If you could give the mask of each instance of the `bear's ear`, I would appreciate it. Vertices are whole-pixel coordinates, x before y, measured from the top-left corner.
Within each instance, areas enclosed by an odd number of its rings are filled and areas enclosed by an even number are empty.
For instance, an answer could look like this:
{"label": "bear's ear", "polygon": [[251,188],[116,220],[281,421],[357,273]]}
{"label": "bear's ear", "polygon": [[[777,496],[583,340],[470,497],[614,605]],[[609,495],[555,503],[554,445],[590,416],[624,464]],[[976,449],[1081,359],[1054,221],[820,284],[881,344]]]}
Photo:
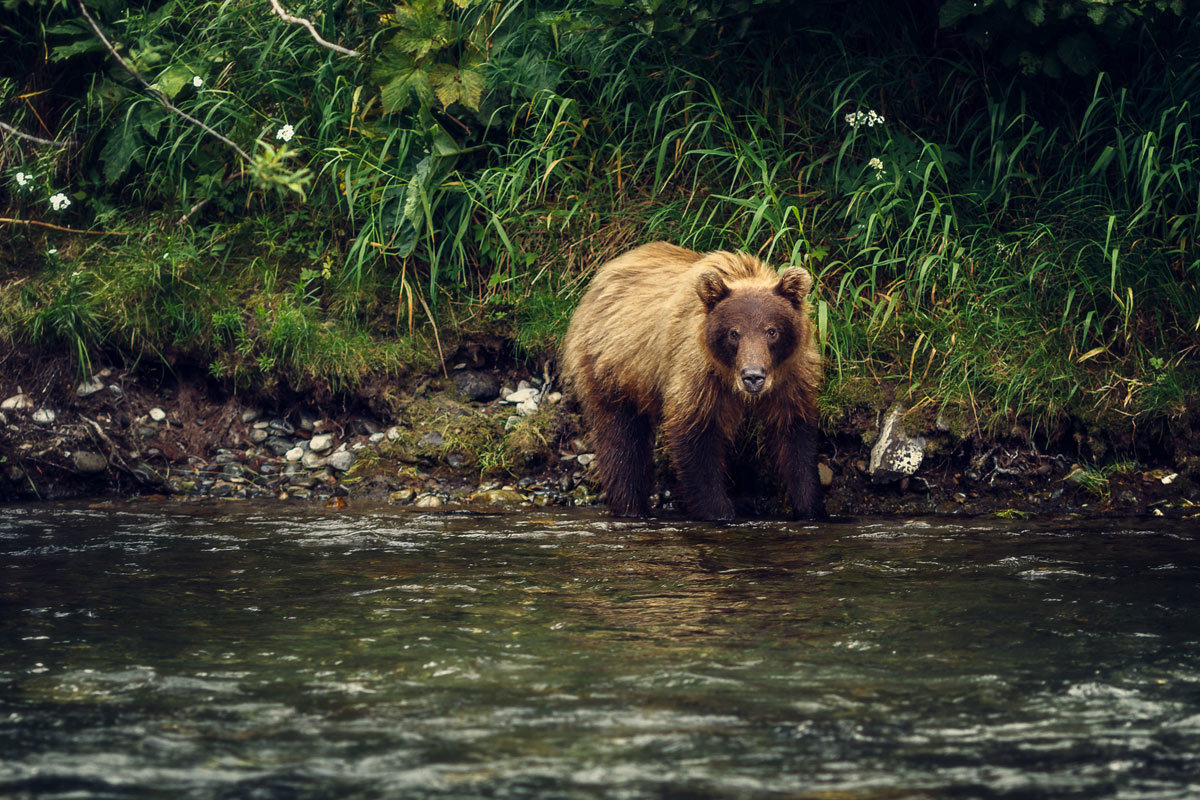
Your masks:
{"label": "bear's ear", "polygon": [[781,273],[779,282],[775,290],[777,294],[787,299],[795,305],[799,305],[808,294],[812,285],[812,276],[807,270],[801,267],[792,266],[787,268]]}
{"label": "bear's ear", "polygon": [[720,274],[714,270],[707,270],[701,274],[697,280],[696,287],[697,294],[709,312],[723,299],[729,294],[729,290]]}

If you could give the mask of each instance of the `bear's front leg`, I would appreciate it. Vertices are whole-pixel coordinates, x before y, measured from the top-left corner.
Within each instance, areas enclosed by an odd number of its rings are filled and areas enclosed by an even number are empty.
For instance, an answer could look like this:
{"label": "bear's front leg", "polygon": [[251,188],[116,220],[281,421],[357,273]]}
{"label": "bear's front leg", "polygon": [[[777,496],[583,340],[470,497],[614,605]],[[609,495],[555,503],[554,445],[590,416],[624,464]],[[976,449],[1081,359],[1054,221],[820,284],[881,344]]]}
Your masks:
{"label": "bear's front leg", "polygon": [[795,519],[821,519],[826,517],[817,467],[817,432],[815,427],[799,419],[794,419],[790,423],[767,429],[777,446],[777,467],[786,487],[787,496],[792,505]]}
{"label": "bear's front leg", "polygon": [[668,424],[667,429],[671,459],[689,515],[699,520],[731,520],[734,516],[734,507],[725,487],[724,461],[725,435],[715,421],[697,422],[690,420],[679,420]]}
{"label": "bear's front leg", "polygon": [[592,434],[597,457],[597,469],[607,496],[607,503],[612,514],[619,517],[647,517],[650,512],[649,497],[653,487],[653,453],[654,421],[630,402],[601,402],[586,399],[582,403],[586,422]]}

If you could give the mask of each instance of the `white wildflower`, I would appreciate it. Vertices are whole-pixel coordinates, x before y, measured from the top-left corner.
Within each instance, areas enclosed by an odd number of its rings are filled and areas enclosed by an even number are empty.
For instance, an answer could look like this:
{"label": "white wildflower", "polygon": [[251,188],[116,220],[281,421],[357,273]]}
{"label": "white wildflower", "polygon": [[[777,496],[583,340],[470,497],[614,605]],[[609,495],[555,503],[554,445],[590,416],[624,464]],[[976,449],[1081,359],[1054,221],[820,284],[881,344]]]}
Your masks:
{"label": "white wildflower", "polygon": [[193,77],[192,81],[192,85],[198,89],[202,87],[204,83],[203,78],[197,75]]}
{"label": "white wildflower", "polygon": [[865,111],[867,112],[859,111],[852,112],[845,115],[846,122],[853,128],[857,128],[861,125],[865,124],[869,127],[873,127],[878,124],[881,125],[885,122],[884,116],[872,110]]}
{"label": "white wildflower", "polygon": [[868,162],[868,166],[878,171],[882,171],[884,167],[883,161],[877,157],[872,157]]}
{"label": "white wildflower", "polygon": [[50,205],[54,211],[60,211],[66,209],[71,203],[71,199],[61,192],[49,198]]}
{"label": "white wildflower", "polygon": [[33,175],[22,172],[17,172],[15,178],[19,187],[23,187],[30,183],[33,179]]}
{"label": "white wildflower", "polygon": [[286,124],[277,130],[275,138],[288,143],[294,136],[294,130],[293,126],[289,124]]}
{"label": "white wildflower", "polygon": [[57,254],[57,248],[52,248],[47,251],[47,254],[52,256]]}

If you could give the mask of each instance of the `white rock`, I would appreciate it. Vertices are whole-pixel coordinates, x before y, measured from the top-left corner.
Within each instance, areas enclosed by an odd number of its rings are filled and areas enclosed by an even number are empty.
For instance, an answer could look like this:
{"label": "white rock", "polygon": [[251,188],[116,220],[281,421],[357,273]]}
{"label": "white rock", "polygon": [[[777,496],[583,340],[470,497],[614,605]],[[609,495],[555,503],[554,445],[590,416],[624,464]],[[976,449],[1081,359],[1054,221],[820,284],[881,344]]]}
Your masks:
{"label": "white rock", "polygon": [[1173,483],[1178,477],[1178,473],[1171,473],[1160,478],[1161,483],[1165,485],[1169,485]]}
{"label": "white rock", "polygon": [[902,424],[904,409],[897,405],[886,416],[879,437],[871,451],[869,467],[870,474],[874,482],[879,483],[898,480],[914,474],[922,464],[926,440],[922,437],[910,437],[903,431]]}
{"label": "white rock", "polygon": [[436,495],[427,494],[420,497],[415,501],[414,506],[422,508],[431,508],[443,506],[443,501]]}
{"label": "white rock", "polygon": [[577,455],[577,463],[581,466],[586,467],[594,461],[595,455],[590,453]]}
{"label": "white rock", "polygon": [[0,403],[0,410],[28,410],[33,407],[33,403],[27,395],[21,393],[8,398]]}
{"label": "white rock", "polygon": [[355,457],[353,453],[342,449],[330,456],[327,463],[333,469],[340,471],[348,470],[355,463]]}
{"label": "white rock", "polygon": [[553,403],[557,403],[561,401],[562,397],[562,392],[551,392],[545,398],[548,402]]}
{"label": "white rock", "polygon": [[531,383],[526,380],[521,380],[518,384],[518,391],[527,390],[525,389],[533,388]]}
{"label": "white rock", "polygon": [[75,391],[76,395],[82,398],[90,396],[104,389],[106,384],[97,376],[94,376],[89,380],[81,382],[77,387]]}
{"label": "white rock", "polygon": [[321,434],[312,437],[309,443],[310,449],[317,452],[321,452],[329,449],[333,443],[333,438],[331,434]]}
{"label": "white rock", "polygon": [[399,426],[392,426],[386,430],[386,436],[389,441],[395,441],[399,439],[401,435],[401,430]]}
{"label": "white rock", "polygon": [[287,451],[284,456],[287,462],[299,462],[305,453],[304,449],[297,446]]}
{"label": "white rock", "polygon": [[56,413],[50,409],[42,408],[33,412],[32,417],[33,422],[43,425],[50,425],[54,423],[56,419]]}
{"label": "white rock", "polygon": [[247,424],[259,419],[262,414],[261,410],[255,407],[249,407],[243,411],[241,416],[242,422]]}
{"label": "white rock", "polygon": [[371,434],[369,437],[369,442],[373,444],[383,441],[386,437],[385,433],[380,432],[380,433]]}
{"label": "white rock", "polygon": [[538,411],[538,403],[532,399],[527,399],[517,405],[516,409],[518,413],[524,416],[532,415]]}
{"label": "white rock", "polygon": [[504,397],[504,402],[514,404],[519,404],[537,397],[538,391],[531,387],[525,387],[511,393]]}
{"label": "white rock", "polygon": [[511,415],[506,418],[505,425],[505,430],[508,431],[512,430],[521,420],[520,416],[515,415]]}
{"label": "white rock", "polygon": [[316,452],[311,451],[304,452],[301,458],[301,463],[304,467],[312,469],[325,466],[326,460]]}
{"label": "white rock", "polygon": [[155,407],[148,412],[151,419],[156,422],[162,422],[166,420],[167,416],[165,410]]}

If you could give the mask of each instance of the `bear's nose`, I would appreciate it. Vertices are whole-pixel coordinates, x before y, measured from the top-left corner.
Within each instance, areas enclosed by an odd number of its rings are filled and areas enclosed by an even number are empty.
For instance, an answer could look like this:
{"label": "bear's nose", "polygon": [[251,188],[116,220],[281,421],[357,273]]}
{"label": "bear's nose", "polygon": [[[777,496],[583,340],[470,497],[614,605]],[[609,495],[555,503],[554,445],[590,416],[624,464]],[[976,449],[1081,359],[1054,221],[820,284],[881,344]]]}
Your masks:
{"label": "bear's nose", "polygon": [[760,367],[746,367],[741,370],[740,375],[743,385],[748,393],[755,394],[762,390],[766,381],[766,371]]}

